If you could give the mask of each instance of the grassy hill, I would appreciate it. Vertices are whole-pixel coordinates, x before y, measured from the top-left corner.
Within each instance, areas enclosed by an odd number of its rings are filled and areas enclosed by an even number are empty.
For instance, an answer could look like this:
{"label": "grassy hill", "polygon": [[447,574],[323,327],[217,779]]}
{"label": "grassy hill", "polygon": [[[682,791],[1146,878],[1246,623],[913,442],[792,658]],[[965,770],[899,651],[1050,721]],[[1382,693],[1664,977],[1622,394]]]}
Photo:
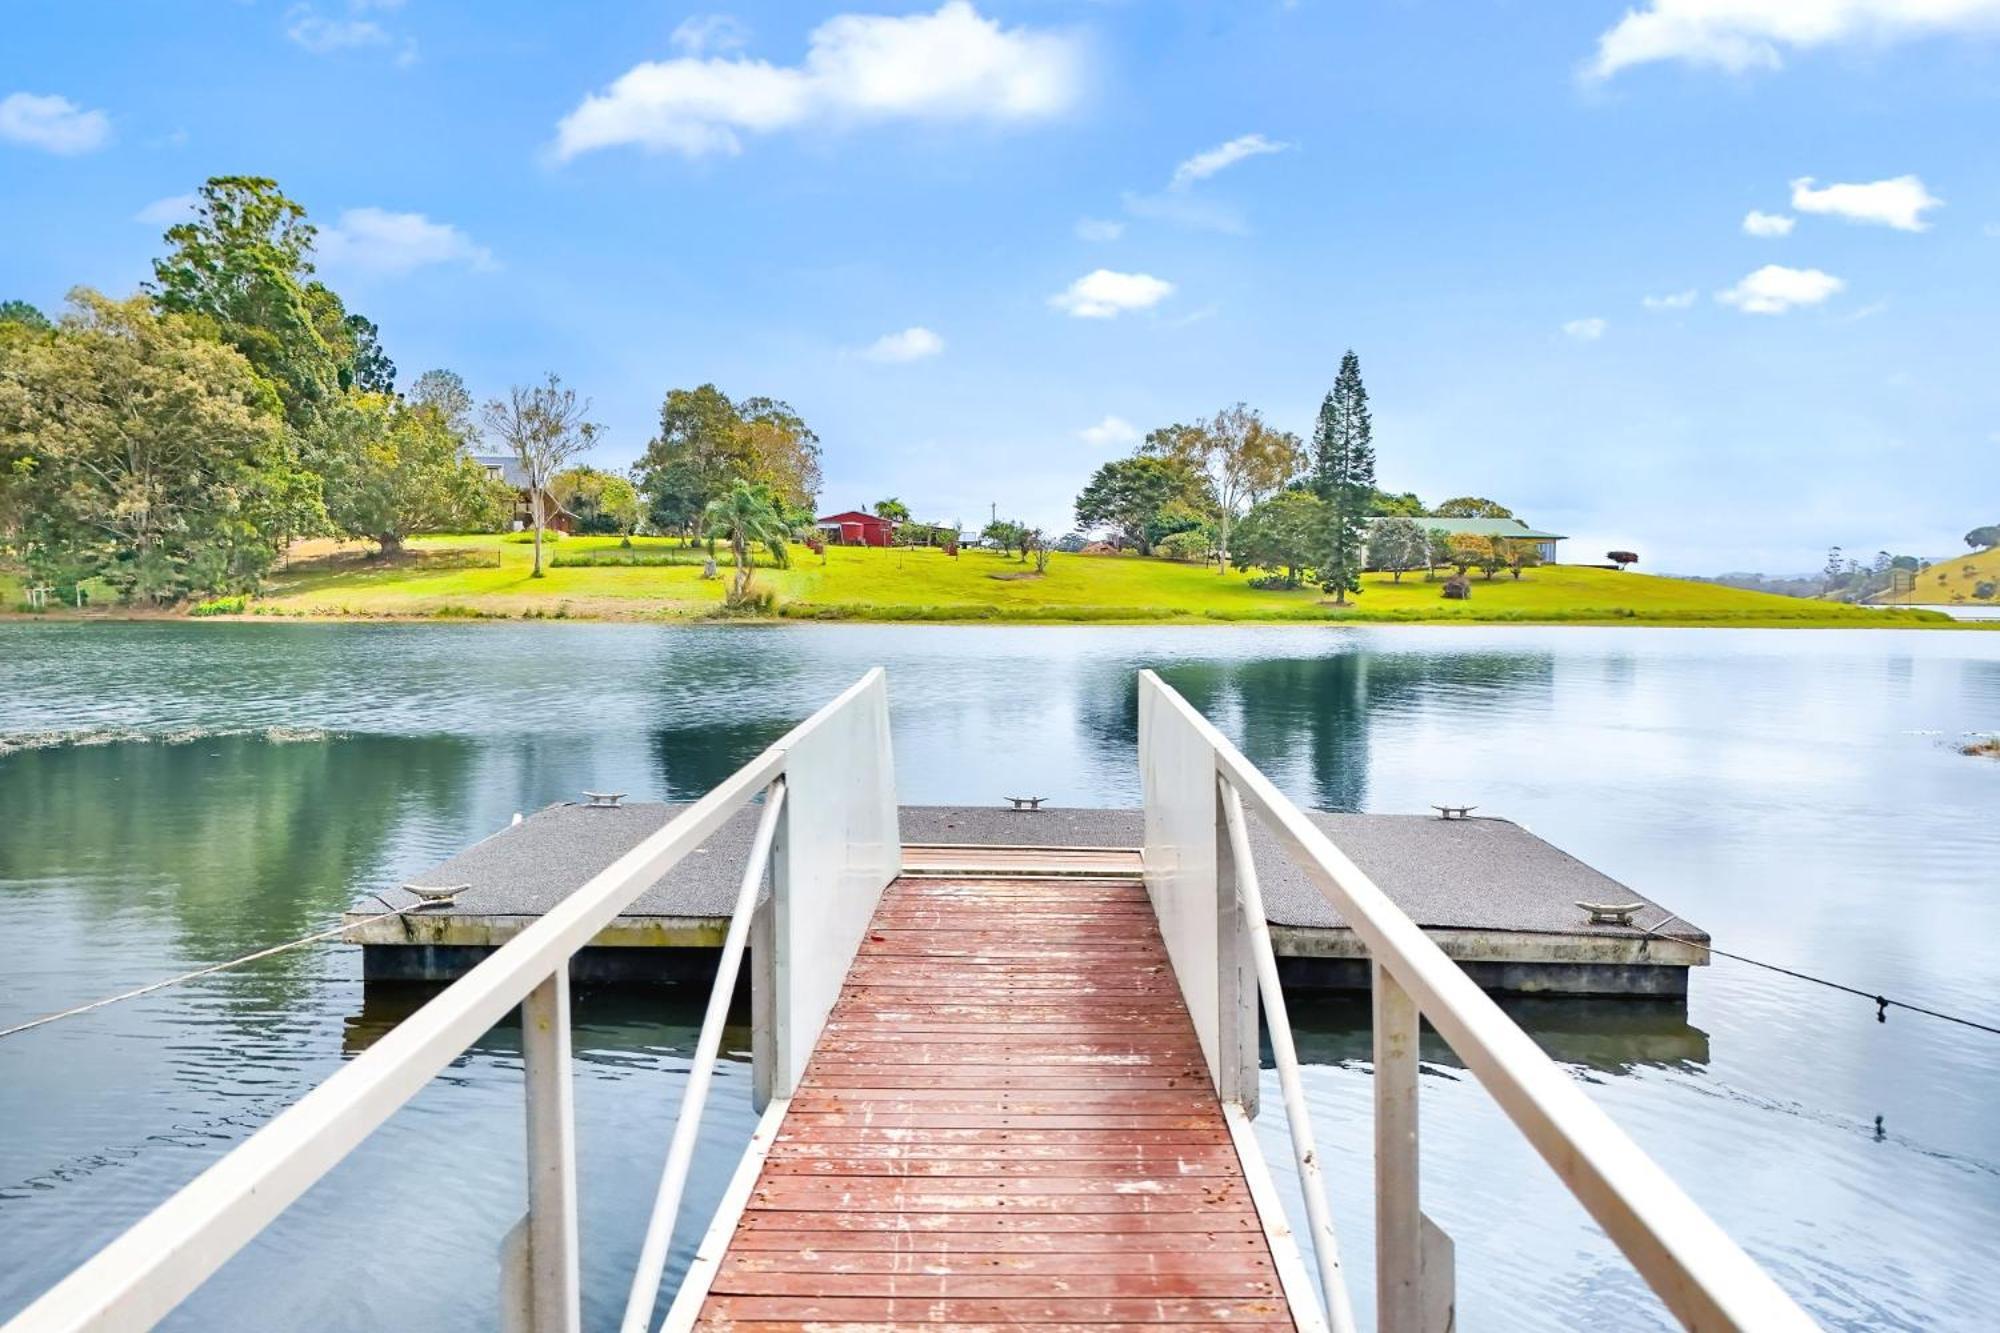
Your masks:
{"label": "grassy hill", "polygon": [[1990,583],[2000,587],[2000,546],[1943,560],[1918,575],[1912,591],[1906,595],[1884,596],[1876,599],[1878,604],[1899,605],[1944,605],[1949,604],[2000,605],[2000,597],[1978,598],[1975,591],[1980,583]]}
{"label": "grassy hill", "polygon": [[[1261,622],[1387,621],[1632,623],[1797,626],[1887,626],[1942,621],[1935,613],[1870,610],[1634,573],[1561,566],[1530,570],[1524,579],[1473,577],[1473,598],[1449,602],[1419,573],[1398,582],[1372,574],[1352,608],[1332,607],[1318,589],[1255,590],[1242,575],[1219,576],[1210,569],[1136,557],[1056,555],[1042,577],[1017,559],[969,549],[955,559],[932,549],[831,548],[823,559],[797,549],[791,569],[758,568],[757,587],[776,594],[775,614],[784,618],[895,621]],[[353,551],[333,553],[278,572],[250,608],[252,614],[333,617],[547,617],[625,619],[690,619],[717,614],[723,582],[700,579],[702,551],[644,538],[627,554],[610,538],[569,539],[548,548],[556,561],[634,560],[606,565],[554,564],[540,581],[531,579],[529,547],[490,536],[420,539],[403,561],[383,562]],[[685,559],[684,565],[636,563]]]}

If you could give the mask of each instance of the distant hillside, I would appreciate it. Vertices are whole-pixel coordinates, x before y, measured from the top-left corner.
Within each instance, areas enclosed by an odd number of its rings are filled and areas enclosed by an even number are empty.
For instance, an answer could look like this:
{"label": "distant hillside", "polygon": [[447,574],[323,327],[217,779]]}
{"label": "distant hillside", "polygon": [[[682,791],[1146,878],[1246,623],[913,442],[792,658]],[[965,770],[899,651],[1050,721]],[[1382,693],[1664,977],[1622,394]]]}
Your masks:
{"label": "distant hillside", "polygon": [[[1878,604],[1905,605],[2000,604],[2000,546],[1945,558],[1919,573],[1910,594],[1885,594],[1872,599]],[[1978,596],[1980,585],[1990,585],[1987,598]]]}

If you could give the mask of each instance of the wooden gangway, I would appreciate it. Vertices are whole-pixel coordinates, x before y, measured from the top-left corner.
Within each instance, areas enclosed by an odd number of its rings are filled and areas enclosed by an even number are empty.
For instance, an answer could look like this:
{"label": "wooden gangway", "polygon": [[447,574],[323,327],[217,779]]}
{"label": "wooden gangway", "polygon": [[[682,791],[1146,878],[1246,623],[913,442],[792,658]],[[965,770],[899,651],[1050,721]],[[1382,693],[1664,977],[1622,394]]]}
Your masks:
{"label": "wooden gangway", "polygon": [[[1006,1326],[1130,1324],[1294,1325],[1268,1238],[1140,879],[1070,878],[1096,869],[1101,857],[1043,852],[1032,859],[1041,876],[902,877],[888,887],[707,1292],[684,1292],[703,1328],[957,1323]],[[940,848],[919,860],[940,865],[960,859]]]}
{"label": "wooden gangway", "polygon": [[[1366,949],[1372,976],[1373,1316],[1381,1333],[1452,1333],[1459,1305],[1450,1241],[1420,1206],[1418,1031],[1426,1020],[1678,1320],[1692,1329],[1802,1330],[1814,1323],[1341,849],[1202,716],[1150,671],[1137,680],[1144,843],[1138,851],[920,847],[901,844],[885,674],[876,669],[619,857],[11,1319],[0,1333],[103,1333],[152,1327],[497,1023],[521,1016],[528,1204],[496,1264],[503,1328],[527,1333],[581,1333],[583,1312],[570,1015],[570,963],[626,908],[747,806],[759,812],[625,1305],[622,1333],[709,1327],[848,1330],[1269,1325],[1347,1333],[1356,1328],[1280,981],[1249,828],[1253,819],[1308,876]],[[667,1281],[680,1207],[740,973],[751,968],[753,1071],[761,1117],[710,1224],[676,1281]],[[1279,1205],[1252,1127],[1263,1081],[1261,1029],[1283,1105],[1303,1226]],[[1600,1327],[1624,1311],[1618,1309],[1553,1311],[1566,1325]],[[650,1144],[622,1143],[622,1160],[644,1161]]]}

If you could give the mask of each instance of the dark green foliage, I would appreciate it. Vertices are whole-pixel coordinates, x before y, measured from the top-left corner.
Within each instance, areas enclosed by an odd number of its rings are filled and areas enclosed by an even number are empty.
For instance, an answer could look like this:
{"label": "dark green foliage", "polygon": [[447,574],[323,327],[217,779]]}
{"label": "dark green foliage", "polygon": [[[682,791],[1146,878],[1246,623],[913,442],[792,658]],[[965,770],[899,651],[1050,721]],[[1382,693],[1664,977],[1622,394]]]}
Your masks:
{"label": "dark green foliage", "polygon": [[2000,545],[2000,524],[1976,527],[1964,535],[1965,544],[1974,549],[1984,549]]}
{"label": "dark green foliage", "polygon": [[241,352],[257,372],[277,387],[289,423],[304,425],[340,390],[340,371],[352,342],[338,296],[310,278],[312,245],[316,231],[301,206],[284,195],[272,179],[250,176],[221,176],[203,183],[195,218],[167,229],[168,254],[155,262],[150,290],[162,311],[203,317],[213,322],[224,342]]}
{"label": "dark green foliage", "polygon": [[30,303],[15,298],[0,302],[0,323],[16,324],[37,331],[48,331],[53,327],[52,323],[42,311]]}
{"label": "dark green foliage", "polygon": [[[1287,490],[1253,507],[1237,525],[1232,541],[1232,556],[1239,567],[1272,570],[1279,576],[1279,587],[1298,588],[1307,570],[1319,568],[1325,559],[1327,542],[1331,527],[1328,504],[1309,491]],[[1270,586],[1261,580],[1256,586]]]}
{"label": "dark green foliage", "polygon": [[655,528],[665,531],[689,531],[710,502],[727,494],[737,481],[767,486],[772,501],[796,510],[810,510],[821,484],[819,439],[787,403],[761,396],[733,402],[712,383],[691,390],[671,389],[662,404],[660,428],[635,470]]}
{"label": "dark green foliage", "polygon": [[1321,586],[1343,604],[1349,593],[1358,592],[1365,559],[1365,520],[1375,494],[1375,458],[1372,442],[1372,420],[1356,354],[1350,349],[1343,357],[1334,386],[1324,400],[1318,416],[1313,445],[1315,491],[1327,507],[1328,528],[1323,557],[1318,566]]}
{"label": "dark green foliage", "polygon": [[1464,496],[1446,500],[1438,505],[1432,514],[1439,517],[1461,517],[1510,518],[1515,516],[1512,511],[1494,501],[1482,497]]}
{"label": "dark green foliage", "polygon": [[1176,463],[1156,457],[1142,456],[1113,461],[1099,467],[1075,502],[1075,517],[1081,528],[1105,527],[1112,529],[1123,542],[1137,547],[1142,554],[1150,554],[1158,519],[1170,502],[1178,501],[1192,508],[1202,496],[1201,480]]}
{"label": "dark green foliage", "polygon": [[1391,494],[1378,489],[1373,491],[1367,513],[1372,517],[1424,517],[1427,512],[1420,498],[1413,492]]}
{"label": "dark green foliage", "polygon": [[395,389],[396,367],[381,347],[378,327],[364,316],[350,313],[343,322],[351,344],[349,360],[339,373],[342,387],[366,393],[391,394]]}

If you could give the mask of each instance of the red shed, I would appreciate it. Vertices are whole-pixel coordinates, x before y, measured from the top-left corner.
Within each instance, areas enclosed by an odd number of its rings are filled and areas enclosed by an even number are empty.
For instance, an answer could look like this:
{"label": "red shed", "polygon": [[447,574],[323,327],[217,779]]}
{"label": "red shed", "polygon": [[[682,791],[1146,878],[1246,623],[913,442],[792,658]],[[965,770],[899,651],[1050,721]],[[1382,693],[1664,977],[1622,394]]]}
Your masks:
{"label": "red shed", "polygon": [[891,521],[860,511],[847,511],[820,517],[816,521],[816,526],[835,544],[886,547],[891,545],[895,526]]}

